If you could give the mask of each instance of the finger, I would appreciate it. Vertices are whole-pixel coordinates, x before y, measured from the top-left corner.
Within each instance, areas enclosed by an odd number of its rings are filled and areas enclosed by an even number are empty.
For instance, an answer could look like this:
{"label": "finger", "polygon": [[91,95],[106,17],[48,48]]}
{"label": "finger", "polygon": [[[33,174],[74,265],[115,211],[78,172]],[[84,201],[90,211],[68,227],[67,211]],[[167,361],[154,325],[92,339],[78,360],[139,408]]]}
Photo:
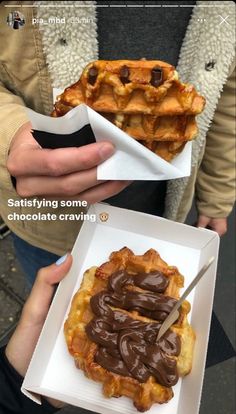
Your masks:
{"label": "finger", "polygon": [[17,179],[16,188],[18,194],[22,197],[28,197],[38,195],[48,196],[46,195],[54,196],[73,196],[77,195],[86,190],[99,184],[105,181],[97,181],[97,168],[92,169],[59,177],[45,177],[41,176],[35,177],[20,177]]}
{"label": "finger", "polygon": [[117,194],[123,190],[125,188],[132,182],[130,181],[108,181],[103,184],[98,185],[95,187],[84,192],[79,195],[79,199],[87,201],[88,204],[93,204],[97,202],[99,202]]}
{"label": "finger", "polygon": [[7,163],[7,167],[11,175],[15,177],[22,176],[33,176],[42,175],[55,177],[89,169],[90,169],[100,164],[111,156],[115,150],[111,142],[102,142],[91,144],[78,148],[63,148],[51,150],[47,149],[38,148],[38,146],[28,145],[22,145],[15,148],[10,154]]}
{"label": "finger", "polygon": [[197,223],[197,227],[199,227],[206,228],[209,223],[211,219],[208,217],[203,215],[199,215]]}
{"label": "finger", "polygon": [[58,265],[55,263],[49,266],[43,268],[39,270],[37,277],[29,297],[24,307],[21,319],[21,323],[25,325],[34,323],[35,325],[43,323],[46,317],[53,295],[55,287],[55,284],[59,283],[66,275],[71,267],[72,261],[72,256],[69,254],[67,254],[63,263]]}
{"label": "finger", "polygon": [[212,219],[212,220],[210,224],[212,229],[217,232],[219,236],[223,236],[227,231],[227,219]]}

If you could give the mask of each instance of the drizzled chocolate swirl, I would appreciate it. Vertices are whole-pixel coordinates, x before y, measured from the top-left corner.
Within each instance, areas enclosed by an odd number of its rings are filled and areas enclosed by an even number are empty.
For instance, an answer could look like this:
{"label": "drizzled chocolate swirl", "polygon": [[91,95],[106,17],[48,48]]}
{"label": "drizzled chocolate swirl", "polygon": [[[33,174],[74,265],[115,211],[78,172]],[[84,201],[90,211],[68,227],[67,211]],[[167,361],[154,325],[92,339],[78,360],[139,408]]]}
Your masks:
{"label": "drizzled chocolate swirl", "polygon": [[[104,368],[120,375],[132,377],[141,382],[146,382],[151,375],[155,377],[160,384],[169,387],[175,385],[178,380],[176,361],[172,356],[178,356],[180,352],[180,339],[174,332],[168,331],[157,344],[156,337],[162,321],[167,317],[177,300],[163,295],[169,283],[168,279],[161,272],[139,273],[133,276],[125,271],[119,271],[112,274],[109,280],[107,289],[100,292],[91,298],[90,305],[93,312],[96,316],[86,327],[86,332],[89,338],[99,346],[94,360]],[[132,311],[136,310],[141,315],[157,320],[158,322],[147,323],[134,319],[120,310],[112,310],[111,307]],[[140,292],[127,289],[127,286],[136,286],[145,290]]]}

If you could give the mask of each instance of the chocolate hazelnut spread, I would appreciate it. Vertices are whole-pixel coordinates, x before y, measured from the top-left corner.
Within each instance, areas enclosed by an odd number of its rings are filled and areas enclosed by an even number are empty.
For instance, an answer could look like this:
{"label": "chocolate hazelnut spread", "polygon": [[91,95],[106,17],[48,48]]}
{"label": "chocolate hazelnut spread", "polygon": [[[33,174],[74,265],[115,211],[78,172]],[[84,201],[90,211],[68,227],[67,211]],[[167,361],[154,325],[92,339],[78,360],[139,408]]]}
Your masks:
{"label": "chocolate hazelnut spread", "polygon": [[[109,278],[107,290],[103,290],[92,297],[90,301],[91,309],[96,316],[86,325],[86,332],[89,338],[99,346],[94,360],[104,368],[120,375],[132,377],[141,382],[146,382],[150,376],[154,376],[159,383],[167,387],[177,384],[178,376],[175,357],[179,355],[181,346],[179,336],[170,330],[157,342],[156,338],[162,322],[168,315],[175,304],[176,300],[163,294],[167,287],[169,282],[168,278],[158,271],[147,273],[140,273],[133,275],[122,270],[114,273]],[[126,313],[121,310],[136,311],[141,315],[158,321],[149,323],[134,319]],[[135,286],[144,289],[141,291],[133,291],[129,286]]]}

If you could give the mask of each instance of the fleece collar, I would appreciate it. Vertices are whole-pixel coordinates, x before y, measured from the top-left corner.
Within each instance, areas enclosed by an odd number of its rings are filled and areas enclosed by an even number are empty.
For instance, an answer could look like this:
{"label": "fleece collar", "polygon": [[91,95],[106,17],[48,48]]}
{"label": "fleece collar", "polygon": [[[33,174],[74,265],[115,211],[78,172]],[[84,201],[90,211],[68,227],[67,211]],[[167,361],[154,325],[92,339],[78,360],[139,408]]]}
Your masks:
{"label": "fleece collar", "polygon": [[72,84],[78,80],[83,69],[90,62],[98,58],[97,26],[96,13],[96,3],[92,1],[53,1],[54,7],[50,7],[50,3],[46,1],[37,1],[33,4],[42,6],[37,8],[37,17],[39,20],[39,25],[42,35],[43,49],[48,66],[52,82],[54,88],[64,88]]}

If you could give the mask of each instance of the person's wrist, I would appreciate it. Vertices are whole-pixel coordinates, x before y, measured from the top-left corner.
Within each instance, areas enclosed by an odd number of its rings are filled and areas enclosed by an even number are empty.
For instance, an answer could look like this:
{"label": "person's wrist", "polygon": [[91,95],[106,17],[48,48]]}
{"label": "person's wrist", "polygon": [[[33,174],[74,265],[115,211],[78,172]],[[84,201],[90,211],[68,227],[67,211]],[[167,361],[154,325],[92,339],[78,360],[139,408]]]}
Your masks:
{"label": "person's wrist", "polygon": [[[18,378],[18,382],[22,383],[24,377],[26,373],[27,367],[25,370],[20,367],[17,362],[18,362],[18,358],[15,354],[11,352],[11,347],[7,346],[6,345],[5,350],[0,351],[5,353],[4,354],[4,358],[9,368],[9,369],[13,370],[15,376],[18,376],[15,378]],[[63,408],[66,404],[62,402],[52,398],[42,396],[42,403],[44,401],[54,407],[59,409]]]}

